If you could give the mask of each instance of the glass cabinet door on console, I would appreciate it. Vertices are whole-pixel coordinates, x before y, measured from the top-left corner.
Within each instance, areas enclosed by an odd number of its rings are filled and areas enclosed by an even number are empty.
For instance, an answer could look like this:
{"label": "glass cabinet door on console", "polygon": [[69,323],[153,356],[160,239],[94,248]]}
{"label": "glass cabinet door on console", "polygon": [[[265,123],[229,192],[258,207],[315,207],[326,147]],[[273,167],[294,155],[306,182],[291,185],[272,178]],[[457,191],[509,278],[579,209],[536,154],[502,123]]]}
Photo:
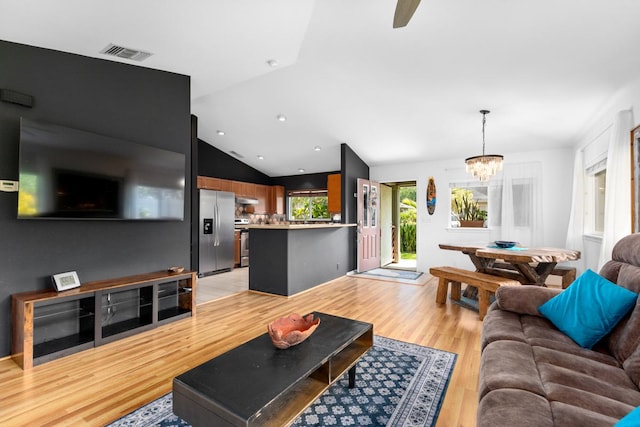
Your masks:
{"label": "glass cabinet door on console", "polygon": [[128,287],[123,289],[113,290],[106,290],[98,292],[97,296],[101,302],[101,334],[100,339],[105,342],[122,337],[128,334],[139,332],[140,328],[149,327],[153,324],[153,286],[151,285],[136,287]]}
{"label": "glass cabinet door on console", "polygon": [[157,292],[158,302],[158,316],[157,321],[160,322],[169,319],[173,320],[180,316],[191,316],[191,310],[192,288],[190,279],[183,279],[174,281],[159,283]]}
{"label": "glass cabinet door on console", "polygon": [[82,298],[74,297],[52,301],[38,302],[34,303],[33,328],[33,353],[34,365],[44,362],[94,346],[95,299],[92,295]]}

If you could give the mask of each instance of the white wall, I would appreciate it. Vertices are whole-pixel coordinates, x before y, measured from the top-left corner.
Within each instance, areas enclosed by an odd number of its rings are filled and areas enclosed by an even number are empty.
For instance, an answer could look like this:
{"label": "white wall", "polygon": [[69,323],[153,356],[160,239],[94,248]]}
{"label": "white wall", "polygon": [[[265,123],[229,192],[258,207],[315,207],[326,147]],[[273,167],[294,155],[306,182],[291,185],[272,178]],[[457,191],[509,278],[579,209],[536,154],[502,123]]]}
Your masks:
{"label": "white wall", "polygon": [[[449,265],[472,269],[472,265],[468,258],[460,253],[442,250],[438,247],[438,243],[489,243],[489,230],[450,229],[449,182],[472,181],[471,177],[465,172],[464,159],[449,160],[370,167],[370,176],[372,180],[383,182],[416,181],[417,185],[418,222],[417,227],[417,267],[419,271],[428,271],[430,266]],[[545,202],[543,209],[543,229],[545,246],[564,248],[570,207],[573,154],[572,149],[559,149],[555,150],[529,152],[505,155],[505,164],[529,162],[541,162],[543,177],[543,198]],[[434,215],[429,215],[426,208],[426,189],[429,176],[434,176],[437,190],[437,203]]]}
{"label": "white wall", "polygon": [[[639,79],[617,91],[611,98],[598,109],[590,122],[592,125],[586,128],[575,147],[574,153],[571,155],[575,157],[575,151],[583,149],[598,140],[599,136],[607,133],[607,129],[611,128],[616,114],[620,111],[630,109],[632,110],[634,127],[640,125],[640,77]],[[585,236],[584,240],[583,257],[585,268],[590,268],[595,271],[597,270],[601,239],[595,236]],[[621,165],[621,167],[629,167],[629,165]]]}
{"label": "white wall", "polygon": [[[449,182],[469,180],[465,175],[463,159],[448,160],[383,166],[371,166],[370,171],[371,179],[382,182],[416,181],[418,198],[417,263],[419,271],[428,271],[429,266],[442,265],[450,265],[472,268],[470,261],[463,255],[438,249],[438,243],[449,242],[489,242],[489,232],[485,230],[460,230],[448,229],[449,215]],[[594,109],[595,113],[583,131],[576,130],[579,136],[573,149],[566,149],[510,154],[505,156],[505,164],[512,163],[539,161],[543,165],[544,222],[544,241],[546,246],[564,247],[565,245],[572,187],[572,171],[575,151],[581,149],[596,139],[612,125],[615,116],[620,110],[631,109],[634,115],[634,127],[640,125],[640,77],[636,81],[622,88],[614,94],[601,106]],[[586,268],[597,269],[597,263],[600,247],[598,239],[591,236],[586,236],[582,256]],[[426,210],[426,189],[428,176],[434,176],[438,192],[438,202],[434,215],[429,216]]]}

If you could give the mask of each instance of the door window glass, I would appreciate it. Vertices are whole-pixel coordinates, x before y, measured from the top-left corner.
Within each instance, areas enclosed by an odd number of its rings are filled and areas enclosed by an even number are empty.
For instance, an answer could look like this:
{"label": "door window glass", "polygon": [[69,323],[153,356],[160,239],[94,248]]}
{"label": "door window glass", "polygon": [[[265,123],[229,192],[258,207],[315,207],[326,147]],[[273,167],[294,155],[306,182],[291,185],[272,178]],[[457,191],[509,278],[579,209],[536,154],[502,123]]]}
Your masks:
{"label": "door window glass", "polygon": [[363,214],[363,227],[368,227],[369,225],[369,208],[368,210],[369,202],[369,186],[365,184],[364,186],[363,184],[363,210],[362,208]]}
{"label": "door window glass", "polygon": [[377,215],[376,215],[378,199],[378,190],[376,186],[371,186],[371,192],[369,200],[370,201],[371,217],[371,226],[375,228],[377,225]]}

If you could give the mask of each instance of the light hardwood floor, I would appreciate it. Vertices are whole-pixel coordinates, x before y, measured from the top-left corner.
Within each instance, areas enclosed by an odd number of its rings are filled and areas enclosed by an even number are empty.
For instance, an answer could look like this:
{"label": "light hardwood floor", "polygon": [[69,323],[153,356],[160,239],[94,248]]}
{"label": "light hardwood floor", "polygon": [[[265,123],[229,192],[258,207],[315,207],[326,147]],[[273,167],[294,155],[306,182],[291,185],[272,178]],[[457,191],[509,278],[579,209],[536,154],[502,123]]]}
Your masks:
{"label": "light hardwood floor", "polygon": [[245,292],[199,305],[196,318],[181,320],[147,332],[38,366],[29,371],[23,371],[10,359],[0,360],[0,426],[101,426],[170,391],[173,377],[266,331],[266,324],[275,318],[294,312],[320,311],[373,323],[375,334],[458,353],[458,358],[438,420],[437,426],[474,426],[477,406],[477,387],[480,356],[479,347],[481,324],[476,313],[450,303],[440,306],[435,303],[436,279],[420,286],[352,277],[343,277],[304,293],[288,298]]}

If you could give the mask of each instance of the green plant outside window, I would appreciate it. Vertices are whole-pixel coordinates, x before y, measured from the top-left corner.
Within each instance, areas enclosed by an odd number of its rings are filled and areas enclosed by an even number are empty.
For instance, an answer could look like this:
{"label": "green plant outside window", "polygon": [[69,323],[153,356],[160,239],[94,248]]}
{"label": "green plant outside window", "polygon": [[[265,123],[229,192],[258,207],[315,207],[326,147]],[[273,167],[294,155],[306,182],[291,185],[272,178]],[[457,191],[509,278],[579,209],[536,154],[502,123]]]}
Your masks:
{"label": "green plant outside window", "polygon": [[467,188],[455,187],[451,189],[451,202],[452,222],[451,226],[460,226],[458,221],[486,221],[488,216],[487,207],[487,187],[481,187]]}
{"label": "green plant outside window", "polygon": [[289,196],[289,220],[327,220],[331,218],[328,209],[328,198],[325,191],[324,195],[315,195],[312,193],[301,194],[295,195],[295,193]]}

